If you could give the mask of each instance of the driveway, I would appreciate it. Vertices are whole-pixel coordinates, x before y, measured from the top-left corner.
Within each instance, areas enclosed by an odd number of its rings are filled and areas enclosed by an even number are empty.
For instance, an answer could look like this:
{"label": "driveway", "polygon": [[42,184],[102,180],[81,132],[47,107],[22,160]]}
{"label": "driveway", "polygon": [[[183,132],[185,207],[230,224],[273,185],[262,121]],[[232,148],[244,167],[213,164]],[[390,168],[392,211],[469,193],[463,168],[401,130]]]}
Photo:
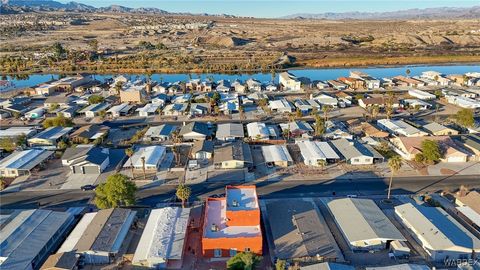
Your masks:
{"label": "driveway", "polygon": [[99,176],[99,174],[71,174],[68,178],[66,182],[62,185],[61,189],[80,189],[82,186],[87,185],[94,185],[96,181]]}

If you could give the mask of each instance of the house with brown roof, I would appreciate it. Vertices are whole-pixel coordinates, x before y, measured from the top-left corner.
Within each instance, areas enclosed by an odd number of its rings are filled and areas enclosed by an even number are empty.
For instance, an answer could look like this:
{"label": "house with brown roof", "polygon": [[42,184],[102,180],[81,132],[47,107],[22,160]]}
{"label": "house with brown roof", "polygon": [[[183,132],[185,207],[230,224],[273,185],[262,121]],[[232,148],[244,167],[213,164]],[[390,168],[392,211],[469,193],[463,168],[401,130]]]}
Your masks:
{"label": "house with brown roof", "polygon": [[404,158],[408,160],[414,160],[416,155],[422,153],[422,149],[421,145],[424,140],[428,140],[437,141],[443,153],[443,158],[439,159],[443,162],[467,162],[469,155],[467,151],[456,144],[450,137],[446,136],[413,137],[404,137],[402,136],[391,139],[392,144],[395,146],[395,151],[401,155]]}
{"label": "house with brown roof", "polygon": [[79,143],[83,144],[93,142],[96,140],[101,140],[107,136],[109,132],[110,128],[106,126],[100,125],[87,125],[81,127],[73,132],[70,136],[70,140],[75,143]]}
{"label": "house with brown roof", "polygon": [[364,87],[364,81],[356,78],[346,77],[341,77],[337,79],[337,80],[347,85],[351,89],[355,89],[353,90],[359,89],[363,89]]}
{"label": "house with brown roof", "polygon": [[78,269],[77,264],[78,266],[79,256],[74,252],[60,252],[62,253],[57,253],[49,256],[45,262],[41,267],[40,270],[74,270]]}
{"label": "house with brown roof", "polygon": [[362,133],[366,136],[378,138],[385,138],[389,136],[389,133],[381,130],[375,126],[370,123],[366,122],[362,122],[361,124],[356,126],[352,128],[353,132],[358,133]]}
{"label": "house with brown roof", "polygon": [[[358,101],[359,106],[365,109],[376,105],[380,108],[384,108],[386,104],[389,100],[388,101],[388,97],[371,97],[367,98],[363,98]],[[394,97],[392,101],[392,106],[393,108],[397,108],[400,106],[398,98],[396,98]]]}
{"label": "house with brown roof", "polygon": [[460,207],[467,206],[469,207],[477,213],[480,214],[480,193],[476,191],[471,191],[466,194],[467,195],[461,196],[456,196],[455,200],[455,204]]}
{"label": "house with brown roof", "polygon": [[393,82],[398,86],[404,86],[415,87],[424,86],[425,84],[424,82],[408,77],[401,76],[397,76],[393,78],[392,77]]}

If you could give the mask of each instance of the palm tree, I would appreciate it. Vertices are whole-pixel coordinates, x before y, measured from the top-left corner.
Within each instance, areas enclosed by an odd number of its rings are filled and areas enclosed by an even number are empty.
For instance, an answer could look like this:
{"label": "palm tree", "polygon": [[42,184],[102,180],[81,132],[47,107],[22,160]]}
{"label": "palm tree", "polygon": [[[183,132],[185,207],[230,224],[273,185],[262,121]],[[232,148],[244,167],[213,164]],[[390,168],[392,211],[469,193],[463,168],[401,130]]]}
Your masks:
{"label": "palm tree", "polygon": [[287,137],[287,141],[291,140],[290,139],[290,131],[287,127],[287,129],[285,129],[281,132],[284,134],[282,134],[284,138]]}
{"label": "palm tree", "polygon": [[127,148],[126,150],[125,148],[125,152],[128,157],[129,157],[130,161],[130,165],[131,169],[132,179],[134,178],[134,169],[132,157],[134,153],[134,152],[133,148]]}
{"label": "palm tree", "polygon": [[174,131],[173,133],[172,131],[172,139],[173,145],[172,149],[174,153],[175,159],[176,164],[178,165],[180,161],[180,157],[179,156],[180,154],[179,147],[177,144],[181,143],[182,139],[181,140],[181,135],[179,135],[178,131]]}
{"label": "palm tree", "polygon": [[191,194],[191,188],[186,185],[182,183],[177,187],[176,194],[177,198],[179,198],[182,202],[182,208],[186,207],[185,206],[185,203],[189,198]]}
{"label": "palm tree", "polygon": [[372,119],[375,120],[378,115],[378,114],[380,110],[379,106],[376,104],[372,107],[371,116],[372,114]]}
{"label": "palm tree", "polygon": [[410,69],[406,69],[405,74],[406,72],[407,77],[411,74],[411,70]]}
{"label": "palm tree", "polygon": [[240,119],[243,123],[243,120],[245,120],[244,108],[243,106],[239,106],[239,113]]}
{"label": "palm tree", "polygon": [[145,162],[145,158],[143,155],[141,158],[142,164],[142,168],[143,172],[144,180],[146,180],[146,173]]}
{"label": "palm tree", "polygon": [[324,105],[322,108],[323,114],[324,112],[324,117],[326,123],[328,120],[328,114],[331,110],[331,106],[329,105]]}
{"label": "palm tree", "polygon": [[387,199],[389,200],[390,198],[392,185],[393,179],[394,174],[399,171],[402,165],[402,159],[399,155],[395,155],[388,160],[388,165],[391,171],[391,173],[388,190]]}
{"label": "palm tree", "polygon": [[118,81],[115,86],[116,93],[119,97],[120,93],[120,92],[123,86],[123,82],[119,81]]}

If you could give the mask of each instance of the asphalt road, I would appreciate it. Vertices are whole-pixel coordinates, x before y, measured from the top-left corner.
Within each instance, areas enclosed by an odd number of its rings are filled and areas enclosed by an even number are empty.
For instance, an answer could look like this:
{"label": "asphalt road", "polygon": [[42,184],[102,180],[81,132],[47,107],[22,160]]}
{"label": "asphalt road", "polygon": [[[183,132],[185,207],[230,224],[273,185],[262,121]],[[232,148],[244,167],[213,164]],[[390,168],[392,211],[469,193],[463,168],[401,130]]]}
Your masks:
{"label": "asphalt road", "polygon": [[[361,179],[336,179],[321,181],[302,181],[266,182],[256,183],[259,198],[276,198],[336,196],[355,195],[362,196],[385,195],[388,184],[388,179],[374,178],[365,178]],[[90,203],[94,195],[94,191],[66,190],[47,190],[43,191],[24,191],[9,193],[1,193],[0,198],[1,208],[7,209],[22,208],[29,208],[44,207],[61,207],[86,206]],[[462,185],[478,189],[480,188],[480,176],[463,176],[437,177],[423,176],[421,177],[404,177],[394,179],[392,194],[409,194],[429,192],[430,193],[445,190],[456,190]],[[153,207],[159,203],[170,202],[175,198],[175,185],[162,185],[160,186],[137,191],[138,204]],[[224,193],[225,183],[221,182],[191,185],[192,191],[192,200],[201,200],[208,196]]]}

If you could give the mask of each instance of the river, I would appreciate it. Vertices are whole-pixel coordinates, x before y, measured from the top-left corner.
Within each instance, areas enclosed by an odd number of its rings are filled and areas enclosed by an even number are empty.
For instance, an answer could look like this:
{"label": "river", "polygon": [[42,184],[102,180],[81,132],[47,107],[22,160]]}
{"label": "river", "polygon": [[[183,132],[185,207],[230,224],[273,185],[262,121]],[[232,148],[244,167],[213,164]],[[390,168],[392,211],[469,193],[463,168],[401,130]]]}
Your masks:
{"label": "river", "polygon": [[[289,71],[299,77],[307,77],[313,80],[326,80],[335,79],[339,77],[348,76],[350,71],[355,70],[359,70],[378,78],[393,77],[399,75],[405,75],[408,68],[410,71],[410,76],[420,75],[422,72],[432,70],[440,72],[444,74],[463,74],[469,72],[480,72],[480,64],[472,65],[432,65],[410,66],[379,67],[359,68],[341,68],[319,69],[293,69]],[[239,79],[243,81],[249,78],[254,78],[262,82],[270,82],[273,76],[269,73],[235,74],[222,74],[218,73],[206,74],[185,74],[153,74],[152,79],[156,81],[172,82],[189,80],[189,78],[199,78],[203,79],[212,78],[216,81],[222,79],[234,80]],[[59,79],[59,74],[34,74],[25,79],[17,79],[7,76],[7,79],[14,82],[16,88],[30,87],[55,79]],[[114,75],[95,75],[96,79],[101,81]],[[274,80],[278,80],[278,75],[277,73]]]}

